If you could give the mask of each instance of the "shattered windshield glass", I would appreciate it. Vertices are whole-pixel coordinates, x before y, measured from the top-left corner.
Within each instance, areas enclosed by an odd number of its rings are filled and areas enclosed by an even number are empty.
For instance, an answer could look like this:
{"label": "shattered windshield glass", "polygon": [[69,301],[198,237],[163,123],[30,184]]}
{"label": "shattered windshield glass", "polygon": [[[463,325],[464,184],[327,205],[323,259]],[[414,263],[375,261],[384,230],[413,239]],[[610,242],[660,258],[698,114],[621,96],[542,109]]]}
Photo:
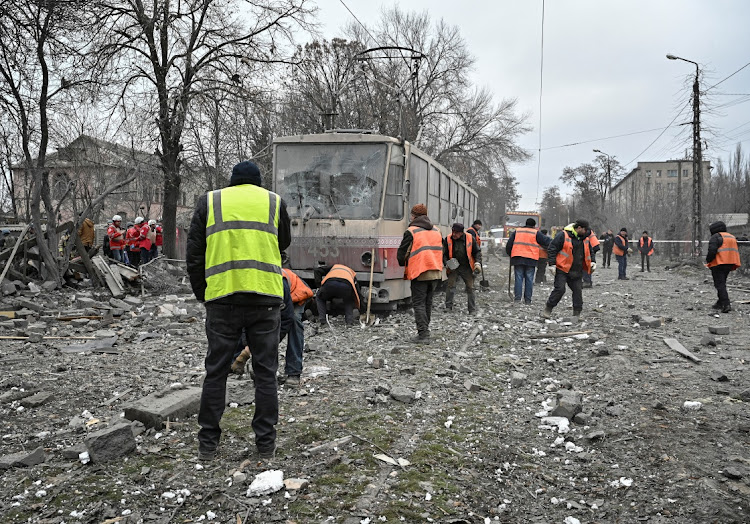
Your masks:
{"label": "shattered windshield glass", "polygon": [[276,149],[275,163],[276,189],[286,203],[290,217],[317,218],[370,219],[378,217],[387,158],[387,144],[279,144]]}

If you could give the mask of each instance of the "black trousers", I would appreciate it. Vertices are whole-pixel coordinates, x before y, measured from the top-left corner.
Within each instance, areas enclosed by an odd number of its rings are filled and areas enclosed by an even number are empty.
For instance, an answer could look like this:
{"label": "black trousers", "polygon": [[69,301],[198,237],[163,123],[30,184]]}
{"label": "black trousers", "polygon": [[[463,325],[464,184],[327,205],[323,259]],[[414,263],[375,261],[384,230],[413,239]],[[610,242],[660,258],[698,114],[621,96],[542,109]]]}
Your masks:
{"label": "black trousers", "polygon": [[331,279],[321,286],[316,295],[316,301],[318,310],[319,322],[325,325],[327,312],[327,301],[337,298],[341,299],[343,303],[346,324],[351,326],[354,322],[353,311],[355,304],[355,299],[354,290],[349,282]]}
{"label": "black trousers", "polygon": [[431,318],[431,314],[434,294],[438,280],[426,280],[422,281],[416,280],[411,280],[411,286],[412,304],[414,311],[415,320],[419,337],[424,338],[429,337],[430,333],[429,326]]}
{"label": "black trousers", "polygon": [[641,252],[641,272],[643,272],[645,268],[646,269],[650,272],[650,255],[645,254]]}
{"label": "black trousers", "polygon": [[555,274],[554,285],[553,289],[545,305],[551,309],[556,306],[565,294],[566,285],[571,289],[573,306],[574,311],[581,311],[583,307],[582,278],[582,274],[571,274],[563,272],[557,269]]}
{"label": "black trousers", "polygon": [[537,260],[537,264],[535,278],[535,283],[537,284],[546,282],[546,269],[548,264],[546,256],[545,258]]}
{"label": "black trousers", "polygon": [[214,450],[218,446],[221,434],[220,421],[226,405],[226,383],[237,345],[244,328],[248,340],[251,340],[252,368],[255,375],[255,410],[252,423],[256,445],[260,452],[274,449],[276,436],[275,426],[278,421],[278,403],[276,374],[278,366],[278,354],[280,322],[280,306],[244,306],[206,303],[206,331],[208,342],[208,349],[205,361],[206,377],[204,381],[198,418],[200,429],[198,433],[199,449],[206,451]]}
{"label": "black trousers", "polygon": [[613,248],[611,247],[604,247],[603,252],[603,267],[610,267]]}
{"label": "black trousers", "polygon": [[717,291],[718,302],[722,306],[729,305],[730,301],[726,285],[728,275],[731,271],[732,266],[728,265],[719,265],[711,268],[714,285]]}

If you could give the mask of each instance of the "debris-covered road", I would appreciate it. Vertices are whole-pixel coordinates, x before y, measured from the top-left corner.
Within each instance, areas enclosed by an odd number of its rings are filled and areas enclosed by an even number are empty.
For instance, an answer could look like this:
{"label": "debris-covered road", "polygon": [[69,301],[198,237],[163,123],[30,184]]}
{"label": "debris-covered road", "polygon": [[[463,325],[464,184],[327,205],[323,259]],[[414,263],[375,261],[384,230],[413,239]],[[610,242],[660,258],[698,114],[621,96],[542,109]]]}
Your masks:
{"label": "debris-covered road", "polygon": [[157,408],[171,407],[179,414],[195,413],[205,351],[204,312],[183,284],[163,293],[114,301],[104,290],[20,292],[0,298],[0,337],[0,413],[2,417],[0,519],[4,522],[296,522],[300,523],[453,522],[581,522],[737,523],[750,521],[750,387],[747,368],[750,357],[750,306],[739,302],[750,298],[750,280],[730,276],[734,312],[718,316],[710,308],[716,297],[707,271],[691,268],[634,273],[629,281],[616,281],[616,268],[598,270],[593,289],[584,290],[584,310],[580,323],[565,322],[570,310],[569,291],[548,323],[538,317],[551,287],[536,287],[533,306],[511,306],[507,294],[507,259],[492,259],[485,269],[491,290],[477,293],[480,315],[464,318],[466,295],[457,292],[454,312],[444,312],[440,293],[433,315],[431,345],[413,346],[405,342],[416,332],[410,310],[380,318],[374,327],[345,329],[341,316],[333,320],[333,330],[318,334],[308,325],[302,386],[280,386],[280,418],[277,457],[267,464],[254,458],[251,379],[231,377],[220,455],[212,464],[197,463],[196,415],[161,418]]}

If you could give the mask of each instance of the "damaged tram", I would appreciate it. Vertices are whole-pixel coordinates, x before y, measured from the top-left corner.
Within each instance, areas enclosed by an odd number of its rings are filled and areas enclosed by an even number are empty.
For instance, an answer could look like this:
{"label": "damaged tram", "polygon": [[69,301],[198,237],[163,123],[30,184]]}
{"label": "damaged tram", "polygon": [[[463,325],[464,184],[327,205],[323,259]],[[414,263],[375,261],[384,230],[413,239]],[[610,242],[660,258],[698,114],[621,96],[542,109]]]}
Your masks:
{"label": "damaged tram", "polygon": [[[314,281],[314,268],[337,263],[345,264],[356,271],[364,299],[370,293],[374,309],[395,309],[397,304],[410,296],[409,282],[403,279],[404,269],[398,265],[396,253],[409,222],[411,207],[419,202],[427,205],[430,218],[445,236],[454,222],[462,222],[468,227],[476,214],[477,193],[428,155],[409,143],[394,138],[356,130],[275,138],[273,145],[274,190],[286,201],[291,221],[292,243],[288,251],[291,267],[298,275],[310,283]],[[371,267],[373,284],[369,290]]]}

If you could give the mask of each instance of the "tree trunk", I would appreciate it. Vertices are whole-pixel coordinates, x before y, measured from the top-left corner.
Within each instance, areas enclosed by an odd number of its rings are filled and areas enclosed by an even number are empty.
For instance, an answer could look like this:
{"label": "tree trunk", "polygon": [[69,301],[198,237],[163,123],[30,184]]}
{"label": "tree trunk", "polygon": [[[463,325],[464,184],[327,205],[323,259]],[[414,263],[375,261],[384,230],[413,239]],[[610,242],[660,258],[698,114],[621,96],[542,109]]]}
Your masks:
{"label": "tree trunk", "polygon": [[163,221],[163,244],[164,254],[169,258],[177,258],[177,249],[176,242],[177,238],[176,231],[176,217],[177,207],[180,191],[181,177],[173,170],[169,170],[165,169],[164,190],[164,198],[162,219]]}

